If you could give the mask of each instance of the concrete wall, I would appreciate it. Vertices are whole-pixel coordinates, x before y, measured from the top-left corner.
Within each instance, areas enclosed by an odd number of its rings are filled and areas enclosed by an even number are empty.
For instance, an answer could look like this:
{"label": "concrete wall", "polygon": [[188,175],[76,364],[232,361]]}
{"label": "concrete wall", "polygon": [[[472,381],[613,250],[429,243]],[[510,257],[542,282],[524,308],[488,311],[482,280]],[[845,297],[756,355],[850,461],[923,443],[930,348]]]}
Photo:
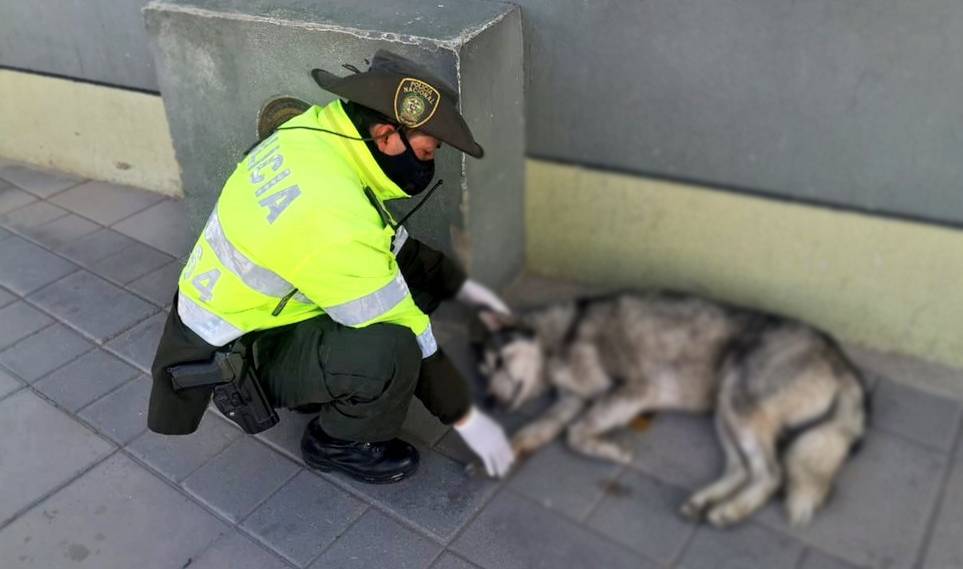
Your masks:
{"label": "concrete wall", "polygon": [[524,134],[521,17],[517,7],[503,3],[468,0],[445,0],[442,10],[437,0],[408,0],[370,5],[350,0],[331,0],[320,5],[304,0],[247,0],[242,13],[234,0],[165,0],[152,3],[145,12],[191,220],[192,229],[199,230],[240,157],[256,138],[255,120],[264,104],[282,95],[322,104],[335,97],[319,88],[308,71],[315,66],[343,76],[342,62],[360,66],[381,47],[422,62],[459,91],[461,111],[487,156],[481,161],[447,149],[439,154],[435,176],[446,181],[444,186],[407,225],[412,234],[434,246],[451,251],[453,231],[468,238],[468,269],[474,277],[495,285],[505,284],[521,271],[523,263]]}
{"label": "concrete wall", "polygon": [[156,92],[158,88],[141,10],[148,0],[5,0],[0,3],[0,65],[15,68],[84,79],[90,81]]}
{"label": "concrete wall", "polygon": [[678,177],[711,185],[732,185],[787,197],[953,222],[963,225],[963,163],[958,152],[963,134],[963,4],[956,0],[592,0],[516,0],[523,8],[529,45],[527,99],[529,155],[626,171]]}
{"label": "concrete wall", "polygon": [[[956,0],[809,0],[805,2],[762,0],[514,0],[523,7],[527,45],[527,150],[529,155],[623,171],[694,180],[712,186],[733,186],[784,197],[963,224],[963,201],[957,192],[963,179],[963,163],[956,154],[963,134],[963,108],[957,101],[963,86],[963,5]],[[38,70],[149,90],[157,89],[140,14],[144,0],[33,0],[0,2],[0,65]],[[323,11],[328,2],[304,2]],[[225,0],[223,6],[252,4]]]}

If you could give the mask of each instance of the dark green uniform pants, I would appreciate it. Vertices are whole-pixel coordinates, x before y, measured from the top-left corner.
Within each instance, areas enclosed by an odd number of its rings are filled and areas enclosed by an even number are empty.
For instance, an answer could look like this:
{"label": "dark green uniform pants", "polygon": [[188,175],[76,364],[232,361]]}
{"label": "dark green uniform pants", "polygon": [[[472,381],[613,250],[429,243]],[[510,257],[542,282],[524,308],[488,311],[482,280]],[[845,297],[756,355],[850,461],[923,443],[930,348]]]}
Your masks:
{"label": "dark green uniform pants", "polygon": [[406,327],[388,324],[377,324],[358,329],[342,326],[325,315],[262,334],[254,344],[258,374],[275,407],[306,407],[318,409],[321,426],[329,435],[341,439],[363,441],[383,441],[396,436],[406,416],[409,405],[418,383],[421,353],[414,334]]}

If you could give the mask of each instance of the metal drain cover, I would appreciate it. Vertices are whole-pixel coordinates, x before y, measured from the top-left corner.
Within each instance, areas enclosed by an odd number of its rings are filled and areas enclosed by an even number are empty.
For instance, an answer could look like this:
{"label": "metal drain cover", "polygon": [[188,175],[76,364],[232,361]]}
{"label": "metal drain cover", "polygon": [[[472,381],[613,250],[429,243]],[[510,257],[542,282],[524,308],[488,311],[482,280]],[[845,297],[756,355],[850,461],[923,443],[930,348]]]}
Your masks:
{"label": "metal drain cover", "polygon": [[306,111],[311,105],[305,101],[292,97],[286,96],[273,99],[266,103],[261,109],[258,115],[257,130],[258,139],[263,140],[268,136],[279,126],[290,119]]}

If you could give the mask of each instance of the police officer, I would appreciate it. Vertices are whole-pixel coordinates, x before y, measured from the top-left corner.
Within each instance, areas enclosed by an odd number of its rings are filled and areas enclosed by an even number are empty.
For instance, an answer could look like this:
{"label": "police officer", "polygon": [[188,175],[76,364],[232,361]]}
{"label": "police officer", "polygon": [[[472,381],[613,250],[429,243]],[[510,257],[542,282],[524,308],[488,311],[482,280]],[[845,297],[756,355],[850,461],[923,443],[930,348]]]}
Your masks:
{"label": "police officer", "polygon": [[381,483],[399,481],[417,469],[418,450],[396,437],[414,395],[442,422],[453,426],[493,476],[505,475],[514,458],[501,426],[472,405],[468,386],[436,343],[428,316],[443,299],[454,299],[506,313],[508,309],[493,291],[470,279],[447,257],[409,236],[383,205],[388,200],[407,198],[424,191],[434,176],[434,155],[444,143],[479,159],[483,153],[457,109],[457,92],[420,65],[384,50],[376,52],[368,70],[341,78],[317,68],[311,73],[320,87],[343,98],[322,107],[314,106],[282,125],[246,155],[229,178],[181,274],[176,295],[154,361],[148,425],[155,433],[186,434],[195,431],[212,394],[210,386],[174,390],[169,367],[189,362],[203,362],[238,341],[249,342],[259,380],[272,406],[319,414],[306,427],[300,448],[307,465],[324,471],[338,470],[364,482]]}

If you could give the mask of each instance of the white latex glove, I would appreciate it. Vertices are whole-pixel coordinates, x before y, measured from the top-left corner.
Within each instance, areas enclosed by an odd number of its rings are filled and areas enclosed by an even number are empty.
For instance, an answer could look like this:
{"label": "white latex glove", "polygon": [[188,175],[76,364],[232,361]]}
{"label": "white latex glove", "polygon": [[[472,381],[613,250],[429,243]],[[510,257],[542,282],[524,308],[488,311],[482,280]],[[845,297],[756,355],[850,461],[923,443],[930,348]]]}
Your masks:
{"label": "white latex glove", "polygon": [[471,279],[467,279],[457,293],[456,298],[458,301],[468,305],[485,307],[504,314],[512,314],[509,308],[499,296],[490,289],[479,283]]}
{"label": "white latex glove", "polygon": [[503,477],[508,471],[516,458],[504,431],[498,423],[475,407],[471,407],[466,418],[454,426],[456,430],[466,443],[481,459],[489,476]]}

